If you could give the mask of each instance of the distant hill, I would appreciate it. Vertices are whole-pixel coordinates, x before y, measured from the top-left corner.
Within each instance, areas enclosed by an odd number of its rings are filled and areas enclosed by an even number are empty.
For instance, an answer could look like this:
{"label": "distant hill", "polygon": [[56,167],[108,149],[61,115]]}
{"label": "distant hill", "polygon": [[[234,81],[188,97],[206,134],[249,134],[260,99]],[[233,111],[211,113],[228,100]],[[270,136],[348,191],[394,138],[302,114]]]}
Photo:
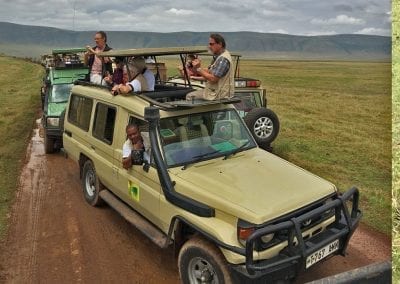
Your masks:
{"label": "distant hill", "polygon": [[[242,54],[246,57],[280,59],[319,59],[390,60],[391,54],[391,38],[382,36],[358,35],[306,36],[298,36],[282,34],[247,32],[222,32],[227,42],[228,49]],[[94,31],[86,31],[80,32],[47,27],[31,26],[0,22],[0,53],[21,57],[38,57],[42,54],[49,53],[52,48],[67,47],[80,47],[88,44],[93,45],[93,39]],[[183,32],[167,33],[120,31],[107,31],[109,45],[116,49],[125,48],[158,47],[200,45],[206,45],[208,40],[209,32]]]}

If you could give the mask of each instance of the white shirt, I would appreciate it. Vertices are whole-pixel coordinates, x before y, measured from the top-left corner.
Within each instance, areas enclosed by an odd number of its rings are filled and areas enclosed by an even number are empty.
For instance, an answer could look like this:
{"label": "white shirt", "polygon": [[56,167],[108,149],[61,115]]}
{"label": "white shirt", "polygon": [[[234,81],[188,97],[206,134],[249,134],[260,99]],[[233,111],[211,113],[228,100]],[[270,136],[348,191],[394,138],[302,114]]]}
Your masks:
{"label": "white shirt", "polygon": [[[149,133],[147,132],[142,132],[141,135],[143,139],[143,143],[145,151],[143,157],[143,158],[145,161],[150,162],[150,148]],[[123,145],[122,152],[122,157],[125,158],[129,157],[131,154],[132,149],[133,151],[133,146],[131,140],[129,139],[127,139]]]}
{"label": "white shirt", "polygon": [[133,79],[130,83],[129,81],[129,85],[132,87],[132,91],[135,92],[140,92],[141,90],[141,84],[139,80],[135,79]]}
{"label": "white shirt", "polygon": [[155,81],[155,77],[152,71],[147,68],[145,72],[143,74],[144,78],[146,79],[149,91],[154,91]]}

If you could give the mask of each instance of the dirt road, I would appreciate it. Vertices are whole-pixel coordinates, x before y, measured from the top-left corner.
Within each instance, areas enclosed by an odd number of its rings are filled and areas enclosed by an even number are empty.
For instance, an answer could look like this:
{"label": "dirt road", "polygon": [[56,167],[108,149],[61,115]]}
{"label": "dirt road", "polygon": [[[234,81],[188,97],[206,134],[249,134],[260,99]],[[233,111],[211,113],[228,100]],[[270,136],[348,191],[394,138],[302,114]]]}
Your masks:
{"label": "dirt road", "polygon": [[[0,283],[73,283],[77,282],[90,283],[98,282],[103,283],[179,283],[178,271],[176,265],[176,260],[171,249],[163,250],[159,248],[107,206],[100,208],[94,208],[85,203],[81,190],[78,168],[72,161],[64,158],[62,154],[44,155],[43,139],[36,128],[27,153],[27,163],[21,175],[20,185],[10,218],[10,229],[6,240],[1,244],[0,265]],[[389,238],[381,234],[371,231],[364,227],[360,227],[353,237],[346,257],[335,257],[310,269],[299,277],[297,283],[303,283],[337,273],[376,262],[391,259],[391,243]]]}

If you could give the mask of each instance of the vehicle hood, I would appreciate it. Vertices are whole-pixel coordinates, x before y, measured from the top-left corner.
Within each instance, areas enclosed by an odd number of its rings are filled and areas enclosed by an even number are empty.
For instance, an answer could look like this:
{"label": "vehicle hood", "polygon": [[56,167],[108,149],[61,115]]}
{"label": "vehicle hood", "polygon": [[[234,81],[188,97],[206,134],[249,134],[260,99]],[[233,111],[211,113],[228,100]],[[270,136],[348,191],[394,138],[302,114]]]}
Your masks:
{"label": "vehicle hood", "polygon": [[[256,148],[233,155],[224,161],[222,157],[188,166],[185,170],[178,168],[170,169],[171,176],[176,182],[176,190],[215,208],[243,219],[250,222],[261,223],[276,218],[317,201],[335,192],[336,188],[333,184],[295,165],[261,149]],[[180,180],[183,186],[178,185]]]}
{"label": "vehicle hood", "polygon": [[61,113],[66,107],[67,102],[63,102],[61,103],[49,103],[47,107],[47,115],[50,116],[59,116]]}

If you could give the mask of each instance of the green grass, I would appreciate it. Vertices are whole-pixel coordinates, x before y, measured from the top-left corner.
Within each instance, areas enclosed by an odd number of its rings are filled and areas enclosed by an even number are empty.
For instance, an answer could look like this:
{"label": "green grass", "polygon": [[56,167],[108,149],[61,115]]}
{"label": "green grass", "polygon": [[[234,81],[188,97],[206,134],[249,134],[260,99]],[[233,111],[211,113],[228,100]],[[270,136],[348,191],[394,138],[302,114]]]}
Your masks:
{"label": "green grass", "polygon": [[[243,60],[240,69],[241,76],[260,79],[267,90],[269,107],[277,113],[281,124],[281,130],[277,140],[273,143],[274,153],[336,184],[342,192],[354,185],[359,188],[361,196],[361,208],[364,214],[363,222],[389,236],[391,229],[391,66],[390,62],[286,61],[254,60]],[[175,75],[172,71],[169,75]]]}
{"label": "green grass", "polygon": [[393,89],[392,98],[392,169],[393,173],[392,188],[392,196],[393,194],[392,205],[393,208],[392,213],[393,226],[392,235],[392,266],[393,270],[392,277],[393,283],[400,283],[400,73],[400,16],[400,3],[397,1],[393,1],[392,10],[393,23],[392,26],[392,63],[393,61],[392,69],[393,73],[392,84]]}
{"label": "green grass", "polygon": [[269,106],[278,114],[281,124],[281,131],[274,145],[274,153],[334,183],[343,191],[354,185],[360,189],[361,197],[361,207],[364,213],[363,222],[384,233],[390,234],[391,228],[391,84],[391,74],[390,63],[351,62],[304,62],[300,61],[280,62],[251,61],[241,68],[242,73],[262,80],[269,95]]}
{"label": "green grass", "polygon": [[41,79],[43,76],[43,68],[39,65],[22,60],[5,57],[0,57],[0,69],[4,71],[0,73],[0,177],[0,240],[4,235],[7,228],[7,218],[18,184],[18,180],[21,168],[24,162],[25,154],[40,102],[40,93]]}

